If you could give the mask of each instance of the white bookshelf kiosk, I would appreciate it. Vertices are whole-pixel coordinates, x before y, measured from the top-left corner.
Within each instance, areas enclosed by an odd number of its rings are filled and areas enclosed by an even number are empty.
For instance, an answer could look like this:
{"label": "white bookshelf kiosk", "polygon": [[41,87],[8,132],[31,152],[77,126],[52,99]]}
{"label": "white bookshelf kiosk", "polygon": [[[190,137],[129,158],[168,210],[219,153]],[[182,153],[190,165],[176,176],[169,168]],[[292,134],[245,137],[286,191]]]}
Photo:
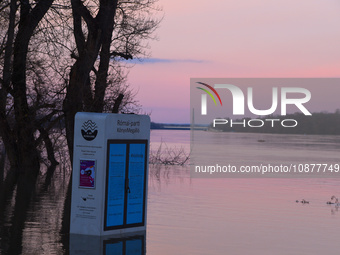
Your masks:
{"label": "white bookshelf kiosk", "polygon": [[124,114],[86,113],[82,112],[76,114],[75,120],[73,166],[72,181],[71,216],[70,233],[75,234],[93,235],[97,236],[123,234],[141,231],[145,231],[146,227],[148,172],[148,162],[150,131],[150,117],[145,115]]}

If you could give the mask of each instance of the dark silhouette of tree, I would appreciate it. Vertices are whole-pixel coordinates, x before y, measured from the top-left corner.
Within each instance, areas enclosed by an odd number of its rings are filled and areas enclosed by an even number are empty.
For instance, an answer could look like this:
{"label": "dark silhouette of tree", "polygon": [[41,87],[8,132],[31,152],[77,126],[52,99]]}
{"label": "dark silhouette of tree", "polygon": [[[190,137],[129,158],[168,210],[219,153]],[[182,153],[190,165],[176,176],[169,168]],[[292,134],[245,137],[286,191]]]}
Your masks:
{"label": "dark silhouette of tree", "polygon": [[[16,184],[16,192],[12,223],[7,235],[11,238],[8,244],[8,254],[19,254],[22,248],[14,244],[11,240],[21,240],[27,209],[33,194],[37,177],[40,169],[40,158],[39,147],[43,141],[47,142],[45,147],[50,150],[50,139],[46,133],[47,124],[51,119],[52,115],[47,115],[41,118],[36,115],[46,102],[42,97],[38,88],[38,81],[31,83],[30,71],[35,72],[34,77],[38,77],[38,69],[32,68],[38,66],[30,54],[33,39],[36,35],[38,26],[52,5],[54,0],[43,0],[33,1],[26,0],[16,1],[0,1],[1,36],[0,51],[0,67],[2,75],[0,79],[0,135],[4,144],[11,168],[2,175],[3,180],[0,187],[0,217],[3,218],[5,203],[13,192]],[[51,161],[55,160],[54,155],[50,155]]]}
{"label": "dark silhouette of tree", "polygon": [[[74,114],[78,111],[108,112],[135,111],[140,107],[134,98],[135,92],[130,89],[126,79],[127,75],[126,66],[122,60],[147,56],[146,39],[150,39],[159,22],[152,16],[155,9],[155,0],[133,0],[129,1],[109,0],[90,1],[70,0],[0,0],[0,152],[3,153],[2,144],[4,144],[6,156],[11,166],[10,170],[5,167],[7,161],[1,155],[0,168],[0,218],[4,217],[6,203],[10,200],[16,189],[13,223],[9,235],[20,240],[26,216],[26,210],[35,191],[35,186],[42,162],[51,165],[46,171],[46,185],[52,177],[57,161],[55,151],[58,145],[60,150],[65,150],[58,138],[64,138],[66,126],[67,141],[72,154]],[[19,254],[21,247],[15,247],[13,242],[12,251]]]}
{"label": "dark silhouette of tree", "polygon": [[[35,134],[38,128],[35,121],[35,113],[28,94],[27,93],[27,58],[30,42],[39,23],[52,5],[53,0],[43,0],[32,2],[25,0],[19,2],[12,0],[2,7],[7,9],[8,17],[8,24],[6,37],[4,37],[2,53],[3,57],[2,74],[0,93],[0,134],[3,140],[10,163],[19,171],[29,174],[37,175],[39,168],[39,155],[36,145],[36,141]],[[13,119],[8,118],[7,103],[10,100],[13,104]]]}
{"label": "dark silhouette of tree", "polygon": [[[18,171],[33,173],[33,169],[38,169],[43,153],[52,164],[56,164],[53,138],[56,124],[66,125],[67,140],[72,154],[74,114],[78,111],[108,112],[135,111],[140,107],[134,98],[135,94],[127,85],[125,67],[121,60],[147,56],[145,40],[150,39],[160,20],[150,16],[156,9],[154,0],[148,0],[83,2],[79,0],[37,1],[24,1],[6,0],[0,2],[0,70],[2,74],[0,78],[0,136],[5,146],[10,165]],[[60,122],[64,116],[66,121]]]}
{"label": "dark silhouette of tree", "polygon": [[[160,21],[150,17],[150,11],[154,10],[155,0],[110,1],[108,0],[100,0],[97,4],[91,5],[78,0],[71,0],[73,14],[74,34],[76,45],[76,49],[73,55],[75,62],[71,69],[70,76],[63,108],[65,116],[66,134],[70,154],[72,155],[73,149],[73,141],[74,119],[76,113],[81,111],[96,112],[103,112],[105,104],[105,95],[109,85],[108,80],[110,77],[110,65],[115,58],[131,59],[137,56],[145,53],[142,41],[149,38]],[[117,104],[123,101],[118,97],[120,93],[114,96]],[[113,104],[116,112],[119,106]],[[117,68],[117,64],[111,68],[113,69]]]}

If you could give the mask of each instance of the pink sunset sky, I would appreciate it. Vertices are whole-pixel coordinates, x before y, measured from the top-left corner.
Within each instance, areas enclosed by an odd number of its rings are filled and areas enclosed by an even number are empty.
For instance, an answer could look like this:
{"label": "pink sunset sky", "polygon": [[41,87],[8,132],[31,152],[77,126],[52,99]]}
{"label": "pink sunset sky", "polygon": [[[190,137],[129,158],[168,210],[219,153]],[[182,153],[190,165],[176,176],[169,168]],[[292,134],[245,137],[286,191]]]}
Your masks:
{"label": "pink sunset sky", "polygon": [[165,123],[190,123],[190,78],[271,77],[279,78],[284,77],[340,77],[340,0],[245,0],[240,1],[230,0],[213,0],[207,1],[187,0],[183,1],[159,0],[159,4],[163,9],[164,18],[156,33],[158,40],[150,42],[151,52],[151,59],[142,63],[136,64],[130,71],[128,80],[134,90],[138,91],[137,98],[142,105],[145,112],[151,112],[151,121]]}

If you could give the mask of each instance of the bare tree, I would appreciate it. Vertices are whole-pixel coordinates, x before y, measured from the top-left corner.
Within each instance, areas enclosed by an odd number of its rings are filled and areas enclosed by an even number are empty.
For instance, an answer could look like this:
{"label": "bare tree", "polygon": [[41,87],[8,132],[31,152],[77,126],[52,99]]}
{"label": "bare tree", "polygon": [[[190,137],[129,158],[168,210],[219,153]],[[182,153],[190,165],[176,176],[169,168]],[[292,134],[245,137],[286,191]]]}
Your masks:
{"label": "bare tree", "polygon": [[[55,163],[51,131],[57,122],[65,115],[65,119],[68,143],[72,148],[74,114],[78,111],[110,112],[124,110],[136,111],[138,104],[134,99],[134,93],[129,88],[126,78],[126,65],[120,60],[147,55],[145,39],[149,39],[160,21],[151,15],[156,11],[155,0],[107,1],[54,0],[44,1],[28,1],[5,0],[0,2],[0,70],[2,74],[0,78],[0,135],[5,145],[8,158],[12,166],[25,172],[39,168],[40,150],[46,151],[50,162]],[[70,67],[70,56],[76,60]]]}
{"label": "bare tree", "polygon": [[[11,164],[19,171],[31,175],[37,175],[39,168],[39,154],[37,150],[35,134],[37,130],[35,119],[35,113],[28,94],[27,93],[27,74],[29,46],[38,25],[51,6],[54,0],[43,0],[35,1],[23,0],[19,2],[13,0],[1,2],[1,8],[4,16],[9,15],[7,19],[8,23],[7,30],[2,40],[3,49],[1,50],[2,60],[2,75],[0,91],[0,134],[5,145],[7,154]],[[9,115],[8,103],[10,100],[13,104],[10,110],[14,115]]]}
{"label": "bare tree", "polygon": [[[76,60],[71,69],[70,76],[63,108],[65,116],[66,132],[67,140],[70,154],[72,155],[73,147],[73,141],[74,119],[76,112],[82,111],[97,112],[103,112],[108,105],[105,102],[105,97],[107,90],[112,91],[113,80],[117,79],[116,73],[118,66],[113,59],[131,59],[145,54],[145,47],[144,40],[150,38],[160,21],[151,15],[153,11],[158,10],[155,6],[156,0],[139,0],[117,1],[100,0],[96,2],[89,1],[71,0],[73,13],[74,35],[76,43],[76,49],[73,56]],[[122,96],[117,95],[113,95],[116,104],[122,101]],[[113,104],[113,108],[119,109],[118,107]]]}
{"label": "bare tree", "polygon": [[[22,231],[40,167],[42,156],[48,159],[52,165],[47,174],[49,179],[57,162],[54,155],[56,144],[64,131],[61,120],[65,119],[67,141],[72,154],[74,114],[78,111],[113,112],[124,111],[137,111],[139,106],[126,80],[125,64],[120,60],[133,58],[147,55],[147,45],[144,39],[149,39],[160,21],[151,17],[156,9],[154,5],[156,0],[70,0],[0,0],[0,137],[5,146],[8,159],[12,168],[8,171],[0,170],[0,208],[4,208],[16,186],[15,209],[10,233],[12,240],[20,240]],[[17,254],[20,249],[13,243],[9,245]],[[4,217],[5,210],[0,210],[0,218]],[[69,204],[66,199],[65,206],[65,215]]]}

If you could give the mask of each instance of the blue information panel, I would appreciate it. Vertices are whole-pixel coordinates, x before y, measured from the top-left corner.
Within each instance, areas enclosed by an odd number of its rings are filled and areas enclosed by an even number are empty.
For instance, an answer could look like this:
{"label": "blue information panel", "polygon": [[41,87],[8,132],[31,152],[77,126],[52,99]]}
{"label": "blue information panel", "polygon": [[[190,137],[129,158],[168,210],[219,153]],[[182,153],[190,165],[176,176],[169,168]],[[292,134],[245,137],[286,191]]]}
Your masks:
{"label": "blue information panel", "polygon": [[107,188],[106,211],[106,227],[120,226],[124,224],[125,193],[126,162],[127,144],[110,144],[109,147],[108,160],[107,183]]}
{"label": "blue information panel", "polygon": [[129,170],[128,174],[129,184],[129,191],[127,199],[127,218],[126,223],[129,224],[139,223],[143,222],[143,218],[144,214],[143,215],[144,201],[144,191],[145,167],[145,150],[146,144],[130,144],[129,157]]}
{"label": "blue information panel", "polygon": [[108,140],[107,165],[106,192],[105,209],[104,230],[140,226],[144,226],[145,210],[145,193],[147,162],[147,140]]}

